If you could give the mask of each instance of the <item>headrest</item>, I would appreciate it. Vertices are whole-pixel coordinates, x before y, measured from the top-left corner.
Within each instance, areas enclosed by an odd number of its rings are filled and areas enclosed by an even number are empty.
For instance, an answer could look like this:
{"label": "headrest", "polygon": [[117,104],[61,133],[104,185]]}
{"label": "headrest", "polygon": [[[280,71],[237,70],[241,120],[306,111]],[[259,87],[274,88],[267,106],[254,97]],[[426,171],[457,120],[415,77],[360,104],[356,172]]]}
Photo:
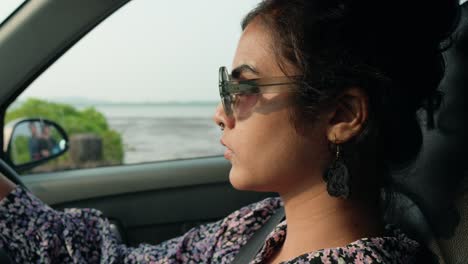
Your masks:
{"label": "headrest", "polygon": [[468,3],[465,3],[462,7],[460,23],[453,37],[453,44],[444,54],[446,61],[446,73],[439,88],[444,94],[442,105],[436,117],[437,129],[424,131],[424,141],[421,153],[410,174],[401,180],[408,189],[410,197],[422,210],[436,236],[441,237],[450,237],[453,233],[459,218],[459,213],[454,210],[454,202],[457,197],[467,190],[460,190],[460,184],[465,176],[467,176],[468,164],[468,86]]}
{"label": "headrest", "polygon": [[[434,238],[439,241],[449,241],[458,237],[465,237],[468,244],[468,230],[460,227],[467,226],[468,220],[468,166],[468,1],[462,5],[460,22],[454,35],[452,45],[444,54],[446,61],[446,72],[439,89],[444,93],[443,102],[436,116],[436,129],[423,131],[424,137],[423,146],[419,157],[412,168],[403,176],[396,176],[397,181],[403,186],[403,193],[398,200],[403,213],[392,221],[403,223],[416,238],[423,239]],[[468,251],[451,254],[457,259],[468,258]],[[466,249],[468,245],[463,245]]]}

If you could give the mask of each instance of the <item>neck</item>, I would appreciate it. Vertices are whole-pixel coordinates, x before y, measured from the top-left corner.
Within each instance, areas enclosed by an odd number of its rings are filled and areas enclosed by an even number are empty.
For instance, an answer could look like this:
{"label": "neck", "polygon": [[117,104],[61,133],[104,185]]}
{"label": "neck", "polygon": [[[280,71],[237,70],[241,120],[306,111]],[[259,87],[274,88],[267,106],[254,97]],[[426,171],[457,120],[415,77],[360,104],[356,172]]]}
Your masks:
{"label": "neck", "polygon": [[288,193],[280,194],[284,203],[285,210],[287,221],[287,233],[285,241],[282,248],[279,253],[286,260],[290,259],[302,254],[325,248],[337,247],[344,246],[354,241],[364,237],[376,236],[383,233],[383,224],[379,221],[380,217],[377,208],[371,208],[359,202],[332,197],[328,194],[325,183],[321,183],[306,189]]}

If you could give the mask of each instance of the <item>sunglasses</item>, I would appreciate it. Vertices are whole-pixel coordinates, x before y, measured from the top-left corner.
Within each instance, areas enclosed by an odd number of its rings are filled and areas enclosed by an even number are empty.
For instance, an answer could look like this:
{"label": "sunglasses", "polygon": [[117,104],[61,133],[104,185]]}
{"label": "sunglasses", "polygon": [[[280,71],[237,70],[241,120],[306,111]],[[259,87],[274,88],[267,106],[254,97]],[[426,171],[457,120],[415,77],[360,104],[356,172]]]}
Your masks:
{"label": "sunglasses", "polygon": [[227,116],[232,116],[234,107],[237,110],[247,111],[251,110],[256,103],[257,95],[267,93],[291,92],[296,90],[293,84],[299,84],[304,83],[300,80],[303,76],[293,76],[289,77],[285,76],[277,77],[272,77],[244,80],[233,80],[226,67],[223,66],[219,68],[219,91],[224,110]]}

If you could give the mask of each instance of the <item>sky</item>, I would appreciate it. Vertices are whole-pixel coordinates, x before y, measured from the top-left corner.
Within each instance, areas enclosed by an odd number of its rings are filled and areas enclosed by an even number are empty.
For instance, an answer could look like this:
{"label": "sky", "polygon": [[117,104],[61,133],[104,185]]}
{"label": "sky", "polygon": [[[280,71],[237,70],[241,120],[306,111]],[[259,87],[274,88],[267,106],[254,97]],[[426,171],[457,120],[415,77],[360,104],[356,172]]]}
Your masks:
{"label": "sky", "polygon": [[[261,0],[201,0],[193,1],[133,0],[102,23],[82,39],[30,85],[20,98],[36,97],[54,101],[63,99],[137,103],[141,102],[194,101],[219,101],[218,84],[218,66],[225,65],[230,68],[237,43],[241,33],[240,22],[243,16]],[[0,22],[23,1],[17,0],[0,0]]]}
{"label": "sky", "polygon": [[20,4],[24,2],[24,0],[2,0],[0,3],[0,23],[5,19],[7,18],[9,14],[13,12]]}
{"label": "sky", "polygon": [[[82,39],[31,84],[19,98],[37,97],[49,100],[72,99],[119,102],[210,101],[219,101],[218,85],[218,67],[225,64],[230,70],[237,43],[241,33],[240,22],[244,15],[257,4],[260,0],[207,0],[191,1],[133,0],[112,15]],[[14,0],[0,0],[0,22],[23,1]]]}

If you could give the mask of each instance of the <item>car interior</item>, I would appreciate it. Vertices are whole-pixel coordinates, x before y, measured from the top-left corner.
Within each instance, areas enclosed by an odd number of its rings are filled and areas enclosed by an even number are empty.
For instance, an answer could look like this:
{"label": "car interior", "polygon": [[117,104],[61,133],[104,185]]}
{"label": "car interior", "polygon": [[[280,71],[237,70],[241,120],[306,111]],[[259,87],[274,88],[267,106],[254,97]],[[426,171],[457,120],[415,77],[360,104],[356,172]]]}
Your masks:
{"label": "car interior", "polygon": [[[58,210],[73,207],[99,209],[110,220],[117,235],[123,243],[133,247],[143,242],[155,244],[184,233],[194,226],[216,220],[245,205],[276,194],[235,191],[231,186],[228,177],[230,165],[223,157],[212,157],[70,171],[46,173],[31,177],[23,177],[18,175],[5,153],[0,152],[0,173],[28,189],[52,207]],[[441,263],[459,264],[468,262],[468,202],[468,166],[465,160],[468,147],[467,101],[468,97],[468,2],[461,6],[461,18],[450,46],[444,53],[446,61],[446,74],[439,87],[444,95],[441,105],[435,116],[435,129],[428,129],[423,125],[424,140],[421,154],[405,176],[394,174],[399,186],[395,201],[397,214],[388,214],[387,221],[399,225],[411,236],[425,242],[438,257]],[[112,13],[130,0],[86,0],[82,1],[27,1],[0,26],[0,121],[4,127],[5,110],[28,86],[37,77],[81,38]],[[12,263],[7,253],[0,250],[0,263]],[[1,131],[0,141],[5,137]]]}
{"label": "car interior", "polygon": [[468,126],[467,122],[468,76],[466,70],[468,66],[468,3],[464,2],[461,8],[461,17],[450,47],[443,53],[446,60],[446,72],[439,89],[444,93],[442,104],[436,116],[436,129],[428,130],[423,126],[424,142],[420,155],[407,176],[396,177],[401,185],[401,191],[396,199],[398,207],[398,212],[387,221],[399,224],[409,233],[423,241],[438,255],[441,263],[468,263],[468,254],[466,250],[468,243],[468,169],[465,159],[465,152],[468,143],[466,137]]}

